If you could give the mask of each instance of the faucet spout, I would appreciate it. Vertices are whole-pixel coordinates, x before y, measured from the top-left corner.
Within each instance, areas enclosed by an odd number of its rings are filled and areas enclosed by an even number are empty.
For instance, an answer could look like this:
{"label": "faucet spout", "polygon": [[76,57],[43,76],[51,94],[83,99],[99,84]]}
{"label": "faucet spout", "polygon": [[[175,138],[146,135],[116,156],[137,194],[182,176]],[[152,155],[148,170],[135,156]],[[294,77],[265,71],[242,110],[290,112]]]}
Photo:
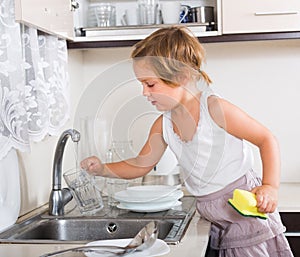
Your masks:
{"label": "faucet spout", "polygon": [[66,143],[70,136],[73,142],[78,142],[80,139],[80,133],[74,129],[70,129],[63,132],[59,139],[56,147],[53,165],[52,190],[50,195],[49,204],[49,214],[56,216],[64,214],[64,207],[72,198],[72,194],[68,188],[62,188],[61,184],[62,180],[62,165],[63,155]]}

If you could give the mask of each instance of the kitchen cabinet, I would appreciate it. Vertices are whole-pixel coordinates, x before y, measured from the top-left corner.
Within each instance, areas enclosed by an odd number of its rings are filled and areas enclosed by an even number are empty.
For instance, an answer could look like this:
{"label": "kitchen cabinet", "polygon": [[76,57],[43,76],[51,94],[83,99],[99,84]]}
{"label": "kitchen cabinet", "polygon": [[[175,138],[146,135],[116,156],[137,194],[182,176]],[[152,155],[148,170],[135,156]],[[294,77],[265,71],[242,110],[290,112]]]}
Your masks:
{"label": "kitchen cabinet", "polygon": [[[215,7],[215,17],[216,25],[214,31],[203,31],[203,25],[189,23],[189,27],[200,40],[203,43],[242,41],[263,40],[294,39],[300,39],[300,0],[294,0],[281,1],[277,0],[243,0],[239,1],[227,0],[182,0],[181,3],[188,4],[192,6],[208,5]],[[155,30],[165,25],[127,27],[121,26],[117,26],[109,28],[102,28],[98,30],[91,30],[88,28],[90,36],[83,36],[82,30],[87,28],[87,16],[89,0],[15,0],[16,12],[16,20],[28,25],[35,27],[50,34],[54,34],[64,38],[68,39],[68,48],[76,49],[106,47],[116,47],[131,46],[151,33]],[[137,0],[109,0],[123,6],[128,3],[133,4]],[[119,20],[122,13],[119,9],[118,16]],[[79,8],[76,9],[78,3]]]}
{"label": "kitchen cabinet", "polygon": [[[89,0],[15,0],[16,12],[16,20],[20,22],[37,28],[50,34],[54,34],[67,39],[71,42],[81,42],[122,41],[139,40],[144,38],[159,28],[165,26],[164,24],[131,26],[122,26],[119,21],[124,13],[124,6],[129,5],[131,6],[136,5],[136,0],[113,0],[107,1],[115,4],[116,8],[116,16],[117,22],[116,26],[110,27],[89,28],[87,25]],[[221,34],[221,0],[184,0],[180,3],[193,7],[198,6],[214,6],[215,26],[208,26],[207,24],[193,23],[186,23],[187,25],[196,36],[215,36]]]}
{"label": "kitchen cabinet", "polygon": [[286,226],[286,230],[285,234],[295,257],[300,255],[300,212],[282,212],[280,213],[282,220],[283,224]]}
{"label": "kitchen cabinet", "polygon": [[222,30],[223,34],[238,33],[272,32],[289,31],[300,31],[300,1],[298,0],[243,0],[239,1],[231,0],[224,0],[222,3]]}
{"label": "kitchen cabinet", "polygon": [[15,17],[16,21],[23,23],[26,25],[31,26],[48,33],[57,35],[63,38],[72,38],[74,35],[74,31],[73,27],[74,21],[74,10],[76,10],[76,2],[72,0],[15,0]]}

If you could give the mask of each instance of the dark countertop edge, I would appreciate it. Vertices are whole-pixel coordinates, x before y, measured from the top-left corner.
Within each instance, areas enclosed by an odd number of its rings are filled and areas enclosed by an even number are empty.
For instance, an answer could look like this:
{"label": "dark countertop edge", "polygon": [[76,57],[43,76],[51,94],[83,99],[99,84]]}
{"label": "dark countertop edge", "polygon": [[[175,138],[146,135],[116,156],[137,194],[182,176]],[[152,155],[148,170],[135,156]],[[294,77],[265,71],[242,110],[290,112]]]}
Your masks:
{"label": "dark countertop edge", "polygon": [[[219,43],[230,42],[251,41],[274,40],[300,39],[300,31],[296,31],[294,32],[277,32],[257,33],[253,33],[231,34],[224,34],[219,36],[215,36],[199,37],[198,38],[201,43]],[[130,47],[137,43],[140,40],[117,40],[113,41],[86,41],[82,42],[67,41],[67,45],[68,49],[80,49],[97,48],[120,47]]]}

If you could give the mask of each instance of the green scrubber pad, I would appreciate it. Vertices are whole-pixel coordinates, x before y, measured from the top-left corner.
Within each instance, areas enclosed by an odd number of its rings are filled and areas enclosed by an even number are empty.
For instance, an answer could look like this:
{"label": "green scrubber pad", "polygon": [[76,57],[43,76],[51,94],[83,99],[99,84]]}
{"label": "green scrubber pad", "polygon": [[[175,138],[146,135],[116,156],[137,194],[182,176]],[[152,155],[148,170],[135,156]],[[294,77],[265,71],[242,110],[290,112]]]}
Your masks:
{"label": "green scrubber pad", "polygon": [[228,201],[231,206],[242,215],[248,217],[257,217],[263,219],[267,219],[268,215],[264,213],[259,212],[256,206],[257,202],[256,199],[255,194],[252,193],[248,191],[240,189],[235,189],[233,193],[233,199],[229,199]]}

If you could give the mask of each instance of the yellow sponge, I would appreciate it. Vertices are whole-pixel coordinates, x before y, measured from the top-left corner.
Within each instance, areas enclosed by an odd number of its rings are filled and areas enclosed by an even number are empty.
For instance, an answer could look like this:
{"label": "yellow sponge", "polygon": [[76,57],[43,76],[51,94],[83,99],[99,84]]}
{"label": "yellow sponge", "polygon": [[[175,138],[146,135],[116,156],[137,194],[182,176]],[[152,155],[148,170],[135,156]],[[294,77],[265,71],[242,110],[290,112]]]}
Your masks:
{"label": "yellow sponge", "polygon": [[248,191],[240,189],[235,189],[233,193],[233,199],[229,199],[228,201],[231,206],[241,214],[244,216],[251,217],[257,217],[263,219],[267,219],[268,215],[264,213],[259,212],[256,206],[257,204],[256,198],[254,194]]}

